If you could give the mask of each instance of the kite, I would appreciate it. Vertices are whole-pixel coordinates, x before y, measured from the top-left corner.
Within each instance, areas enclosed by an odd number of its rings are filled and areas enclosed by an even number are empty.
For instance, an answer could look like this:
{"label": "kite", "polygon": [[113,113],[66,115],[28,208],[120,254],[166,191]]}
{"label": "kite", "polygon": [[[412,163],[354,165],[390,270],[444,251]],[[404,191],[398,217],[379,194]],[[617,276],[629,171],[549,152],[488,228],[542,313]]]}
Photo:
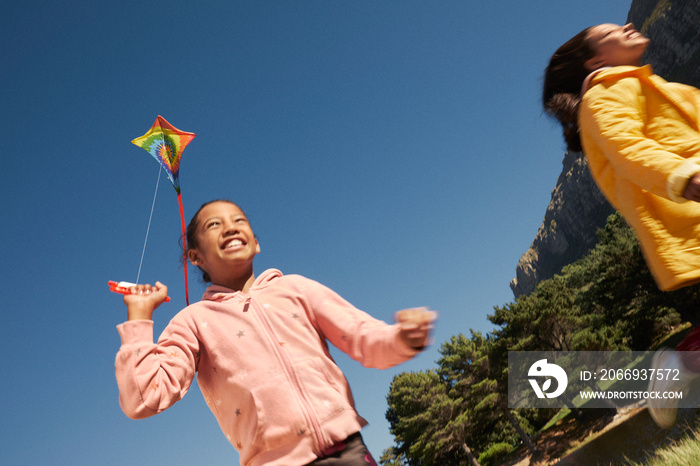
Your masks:
{"label": "kite", "polygon": [[[177,194],[182,228],[183,250],[187,251],[186,238],[186,230],[179,178],[180,159],[185,148],[197,134],[179,130],[165,120],[162,116],[158,115],[152,126],[146,134],[131,141],[134,144],[150,153],[165,171]],[[187,261],[184,259],[184,276],[186,301],[189,306]],[[122,287],[118,288],[110,282],[110,290],[117,292],[125,292],[126,288]],[[149,219],[149,230],[150,228],[150,217]],[[141,259],[143,262],[143,253]],[[147,229],[146,240],[148,235]],[[152,207],[151,216],[153,211]]]}
{"label": "kite", "polygon": [[159,115],[148,132],[142,136],[131,141],[134,144],[142,148],[148,152],[161,164],[177,193],[180,200],[180,206],[182,206],[180,193],[179,174],[180,161],[182,153],[187,145],[195,138],[196,134],[179,130],[166,121],[163,117]]}

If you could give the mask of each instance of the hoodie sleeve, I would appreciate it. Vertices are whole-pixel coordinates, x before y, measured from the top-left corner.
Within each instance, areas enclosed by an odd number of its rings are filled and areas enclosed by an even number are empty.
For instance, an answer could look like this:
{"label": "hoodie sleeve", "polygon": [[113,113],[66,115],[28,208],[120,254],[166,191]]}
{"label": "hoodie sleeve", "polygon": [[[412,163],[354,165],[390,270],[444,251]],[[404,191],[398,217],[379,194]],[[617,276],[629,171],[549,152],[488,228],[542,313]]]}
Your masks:
{"label": "hoodie sleeve", "polygon": [[646,100],[642,89],[644,85],[640,79],[633,77],[626,77],[614,82],[607,82],[594,86],[584,94],[579,115],[581,137],[585,153],[593,162],[591,166],[594,176],[604,184],[615,183],[612,179],[607,180],[613,175],[626,178],[630,182],[651,193],[678,202],[684,202],[682,195],[689,178],[700,171],[700,165],[697,160],[687,159],[667,150],[655,140],[646,136]]}
{"label": "hoodie sleeve", "polygon": [[119,393],[120,406],[126,415],[134,420],[149,417],[165,410],[183,397],[191,385],[196,369],[198,350],[198,340],[189,328],[180,321],[173,319],[161,336],[157,344],[153,344],[153,322],[149,320],[128,321],[117,326],[122,343],[116,358],[115,369]]}
{"label": "hoodie sleeve", "polygon": [[365,367],[383,369],[394,366],[411,358],[421,352],[406,345],[399,336],[399,326],[385,323],[358,309],[330,289],[312,280],[304,279],[309,281],[303,284],[310,308],[310,315],[315,325],[325,338],[342,351],[365,366]]}

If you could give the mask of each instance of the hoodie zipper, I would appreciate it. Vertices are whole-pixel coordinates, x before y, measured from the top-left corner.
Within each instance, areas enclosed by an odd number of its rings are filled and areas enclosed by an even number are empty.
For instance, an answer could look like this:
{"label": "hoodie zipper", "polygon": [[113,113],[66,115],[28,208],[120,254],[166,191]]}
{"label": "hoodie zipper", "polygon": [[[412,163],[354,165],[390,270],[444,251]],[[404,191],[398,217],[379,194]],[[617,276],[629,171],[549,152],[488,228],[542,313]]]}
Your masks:
{"label": "hoodie zipper", "polygon": [[264,312],[254,299],[249,295],[246,299],[245,303],[251,305],[255,310],[254,314],[258,317],[273,347],[274,347],[282,362],[285,370],[292,380],[292,385],[301,401],[302,406],[306,412],[315,434],[316,441],[318,445],[319,451],[323,454],[325,444],[319,422],[315,415],[312,407],[301,388],[301,383],[286,352],[280,348],[279,340],[273,330]]}

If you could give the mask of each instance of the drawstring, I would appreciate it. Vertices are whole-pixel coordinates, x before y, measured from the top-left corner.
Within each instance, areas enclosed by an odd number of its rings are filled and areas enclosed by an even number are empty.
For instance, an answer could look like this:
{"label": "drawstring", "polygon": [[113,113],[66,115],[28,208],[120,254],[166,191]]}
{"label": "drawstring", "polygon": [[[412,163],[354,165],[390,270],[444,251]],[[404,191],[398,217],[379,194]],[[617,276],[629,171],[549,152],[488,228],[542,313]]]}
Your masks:
{"label": "drawstring", "polygon": [[251,297],[249,294],[244,301],[243,310],[243,312],[248,312],[249,307],[251,302]]}

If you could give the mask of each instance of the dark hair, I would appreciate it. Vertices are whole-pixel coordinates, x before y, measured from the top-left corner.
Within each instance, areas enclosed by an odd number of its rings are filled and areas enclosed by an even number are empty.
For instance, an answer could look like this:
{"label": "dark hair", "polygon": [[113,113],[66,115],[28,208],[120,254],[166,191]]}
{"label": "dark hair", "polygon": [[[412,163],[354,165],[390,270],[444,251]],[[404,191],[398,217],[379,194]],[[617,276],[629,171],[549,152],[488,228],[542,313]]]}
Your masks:
{"label": "dark hair", "polygon": [[591,28],[586,28],[560,47],[551,58],[549,64],[545,70],[542,100],[545,112],[559,121],[563,128],[564,137],[569,150],[581,152],[582,150],[579,134],[578,117],[578,111],[582,96],[582,85],[590,72],[584,66],[585,62],[595,55],[589,44],[587,38],[588,33]]}
{"label": "dark hair", "polygon": [[[203,204],[199,208],[190,221],[186,229],[185,237],[186,241],[186,249],[183,250],[182,257],[183,264],[188,261],[188,254],[191,249],[195,249],[199,247],[197,236],[197,231],[199,227],[199,214],[204,208],[213,203],[222,202],[231,204],[243,211],[236,203],[226,199],[216,199]],[[205,283],[211,283],[211,278],[206,271],[198,267],[202,274],[202,278]]]}

